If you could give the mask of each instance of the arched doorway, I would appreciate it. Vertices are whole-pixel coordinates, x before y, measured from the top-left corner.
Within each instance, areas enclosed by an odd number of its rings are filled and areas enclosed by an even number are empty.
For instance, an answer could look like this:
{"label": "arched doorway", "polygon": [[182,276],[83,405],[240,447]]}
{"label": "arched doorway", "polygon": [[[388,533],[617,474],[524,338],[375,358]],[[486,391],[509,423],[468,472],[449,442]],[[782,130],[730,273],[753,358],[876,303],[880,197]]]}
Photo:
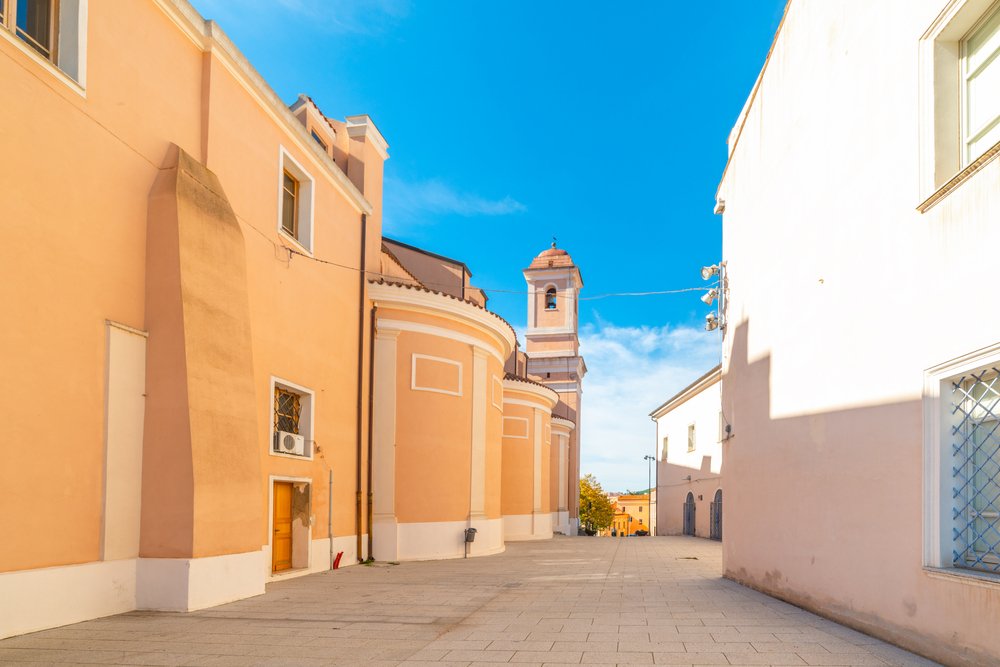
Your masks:
{"label": "arched doorway", "polygon": [[693,493],[689,491],[683,506],[683,534],[693,536],[696,534],[695,527],[695,517],[696,507]]}
{"label": "arched doorway", "polygon": [[718,489],[715,494],[714,500],[711,504],[710,511],[710,539],[722,540],[722,490]]}

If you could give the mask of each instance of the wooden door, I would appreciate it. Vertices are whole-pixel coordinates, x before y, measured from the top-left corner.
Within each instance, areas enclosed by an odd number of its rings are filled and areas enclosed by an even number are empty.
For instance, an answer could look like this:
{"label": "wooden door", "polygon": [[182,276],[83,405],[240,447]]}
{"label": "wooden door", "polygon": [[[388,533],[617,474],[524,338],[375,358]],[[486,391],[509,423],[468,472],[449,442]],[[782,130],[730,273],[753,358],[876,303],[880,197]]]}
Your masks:
{"label": "wooden door", "polygon": [[276,572],[291,569],[292,563],[292,483],[286,482],[275,482],[273,495],[272,571]]}

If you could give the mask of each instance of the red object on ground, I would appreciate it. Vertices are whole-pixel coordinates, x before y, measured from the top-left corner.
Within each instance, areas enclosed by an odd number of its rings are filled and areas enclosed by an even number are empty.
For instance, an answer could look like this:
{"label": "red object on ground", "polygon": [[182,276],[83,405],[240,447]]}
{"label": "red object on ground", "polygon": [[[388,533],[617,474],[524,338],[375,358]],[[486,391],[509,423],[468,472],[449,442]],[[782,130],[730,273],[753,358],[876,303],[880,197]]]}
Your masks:
{"label": "red object on ground", "polygon": [[338,552],[335,558],[332,569],[338,569],[339,567],[340,562],[344,552],[340,551],[342,552]]}

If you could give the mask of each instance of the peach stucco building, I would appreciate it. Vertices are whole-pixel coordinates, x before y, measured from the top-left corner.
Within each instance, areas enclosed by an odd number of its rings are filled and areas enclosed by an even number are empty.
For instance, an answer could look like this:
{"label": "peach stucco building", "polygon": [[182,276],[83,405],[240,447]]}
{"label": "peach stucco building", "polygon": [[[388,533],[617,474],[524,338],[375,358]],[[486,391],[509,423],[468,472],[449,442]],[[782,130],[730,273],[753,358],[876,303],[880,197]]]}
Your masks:
{"label": "peach stucco building", "polygon": [[1000,379],[1000,311],[995,307],[996,253],[1000,241],[1000,6],[993,0],[791,0],[766,63],[729,139],[729,159],[718,193],[717,211],[723,212],[724,316],[722,403],[733,434],[723,445],[726,483],[724,565],[726,576],[950,665],[1000,665]]}
{"label": "peach stucco building", "polygon": [[[1,290],[10,325],[0,328],[7,387],[20,419],[8,422],[8,441],[33,444],[3,449],[1,469],[0,637],[135,609],[194,610],[262,593],[267,582],[355,563],[370,556],[392,560],[488,555],[504,549],[506,523],[513,539],[569,532],[575,512],[579,383],[545,385],[519,357],[513,328],[490,310],[465,264],[382,237],[382,174],[389,146],[368,115],[328,118],[307,95],[284,105],[214,22],[203,19],[185,0],[34,2],[23,23],[11,0],[0,0],[0,72],[9,98],[0,111],[6,132],[0,177],[14,195],[6,199],[0,258],[6,277]],[[530,408],[530,440],[507,447],[505,415],[523,415]],[[555,300],[575,307],[573,269],[562,268]],[[556,340],[575,352],[575,315]],[[529,280],[529,300],[546,301]],[[478,529],[466,551],[465,528]]]}

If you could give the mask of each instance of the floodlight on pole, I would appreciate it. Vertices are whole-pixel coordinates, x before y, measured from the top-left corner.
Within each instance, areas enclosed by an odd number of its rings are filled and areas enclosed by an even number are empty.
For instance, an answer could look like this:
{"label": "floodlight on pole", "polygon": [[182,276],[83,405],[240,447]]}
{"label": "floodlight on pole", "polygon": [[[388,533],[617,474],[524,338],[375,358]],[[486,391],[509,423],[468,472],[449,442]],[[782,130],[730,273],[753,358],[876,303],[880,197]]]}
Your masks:
{"label": "floodlight on pole", "polygon": [[651,483],[652,479],[651,470],[651,463],[656,460],[654,456],[650,455],[645,455],[644,458],[648,462],[647,466],[648,470],[648,484],[647,488],[648,500],[648,514],[647,514],[649,522],[650,535],[652,535],[652,531],[653,523],[651,509],[652,486]]}

